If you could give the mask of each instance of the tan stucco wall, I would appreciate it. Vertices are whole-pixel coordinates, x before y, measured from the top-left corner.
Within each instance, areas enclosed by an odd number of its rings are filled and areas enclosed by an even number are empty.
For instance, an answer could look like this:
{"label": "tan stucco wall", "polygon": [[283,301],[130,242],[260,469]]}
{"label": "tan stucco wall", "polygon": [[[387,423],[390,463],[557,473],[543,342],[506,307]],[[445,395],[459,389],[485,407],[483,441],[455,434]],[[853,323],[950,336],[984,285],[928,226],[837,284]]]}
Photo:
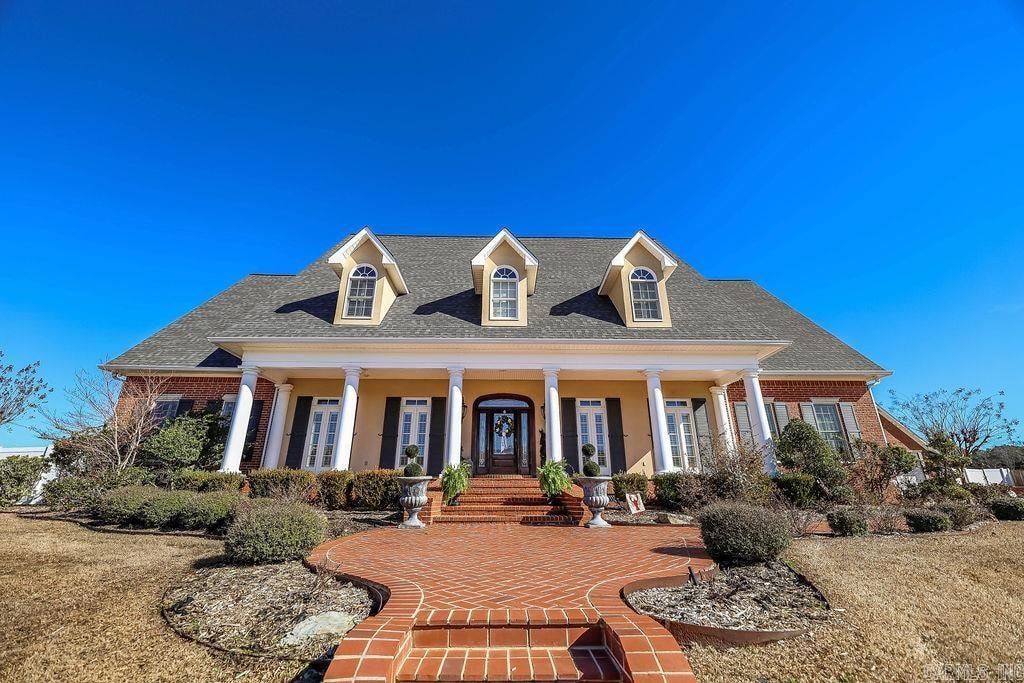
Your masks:
{"label": "tan stucco wall", "polygon": [[[503,241],[491,253],[486,259],[483,273],[482,290],[481,322],[484,326],[507,327],[527,327],[527,279],[525,259],[514,249],[507,242]],[[491,277],[495,269],[502,266],[512,266],[519,275],[518,288],[518,319],[512,320],[492,319],[490,301]]]}
{"label": "tan stucco wall", "polygon": [[[340,325],[379,325],[397,297],[396,291],[393,284],[387,276],[383,266],[383,257],[371,241],[367,240],[362,244],[345,260],[339,284],[339,294],[334,323]],[[355,267],[362,264],[369,264],[376,268],[378,275],[374,296],[373,315],[369,318],[348,318],[344,316],[350,275]]]}
{"label": "tan stucco wall", "polygon": [[[363,379],[360,383],[351,468],[356,471],[378,467],[385,402],[388,396],[419,398],[447,397],[448,383],[446,379],[428,380]],[[564,380],[559,382],[559,396],[580,399],[617,397],[621,399],[622,414],[627,470],[653,474],[652,442],[645,381],[622,381]],[[495,394],[515,394],[529,398],[535,406],[531,450],[535,462],[539,462],[540,431],[545,427],[541,407],[545,402],[543,380],[506,381],[465,379],[463,388],[464,400],[467,409],[462,424],[463,457],[468,458],[472,456],[473,422],[473,404],[479,397]],[[300,396],[337,398],[341,395],[342,383],[340,379],[326,380],[294,379],[286,420],[286,432],[282,452],[282,463],[289,443],[296,400]],[[665,399],[705,398],[712,434],[718,431],[709,389],[710,382],[668,382],[662,382]],[[443,454],[428,453],[428,458],[443,457]]]}

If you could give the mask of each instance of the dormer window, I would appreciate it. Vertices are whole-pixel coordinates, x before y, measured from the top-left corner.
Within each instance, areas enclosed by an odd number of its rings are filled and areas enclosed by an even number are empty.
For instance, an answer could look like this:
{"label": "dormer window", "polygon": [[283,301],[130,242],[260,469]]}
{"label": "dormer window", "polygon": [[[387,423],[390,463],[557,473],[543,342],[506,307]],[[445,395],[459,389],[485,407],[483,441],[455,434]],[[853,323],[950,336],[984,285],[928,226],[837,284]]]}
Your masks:
{"label": "dormer window", "polygon": [[518,272],[510,266],[500,266],[493,271],[490,290],[491,298],[491,318],[498,320],[518,320],[518,300],[519,278]]}
{"label": "dormer window", "polygon": [[362,264],[353,269],[349,279],[345,317],[354,318],[372,318],[374,299],[377,280],[377,271],[372,265]]}
{"label": "dormer window", "polygon": [[637,267],[632,270],[630,277],[631,293],[634,319],[638,321],[658,321],[662,320],[660,305],[657,277],[649,268]]}

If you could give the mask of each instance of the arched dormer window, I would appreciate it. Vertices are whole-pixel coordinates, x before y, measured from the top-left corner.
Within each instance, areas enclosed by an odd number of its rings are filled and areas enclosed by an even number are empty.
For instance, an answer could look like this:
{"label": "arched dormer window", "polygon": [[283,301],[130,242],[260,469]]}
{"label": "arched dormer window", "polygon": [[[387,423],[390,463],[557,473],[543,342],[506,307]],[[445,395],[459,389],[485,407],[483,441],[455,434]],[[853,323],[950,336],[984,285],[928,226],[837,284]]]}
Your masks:
{"label": "arched dormer window", "polygon": [[649,268],[637,267],[630,274],[631,293],[634,319],[638,321],[658,321],[662,320],[657,278]]}
{"label": "arched dormer window", "polygon": [[509,266],[500,266],[493,271],[491,278],[490,296],[491,300],[491,318],[502,320],[518,320],[518,304],[519,276],[517,271]]}
{"label": "arched dormer window", "polygon": [[377,270],[371,265],[363,264],[355,267],[350,275],[347,296],[346,311],[345,316],[351,318],[371,318],[373,313],[373,307],[377,276]]}

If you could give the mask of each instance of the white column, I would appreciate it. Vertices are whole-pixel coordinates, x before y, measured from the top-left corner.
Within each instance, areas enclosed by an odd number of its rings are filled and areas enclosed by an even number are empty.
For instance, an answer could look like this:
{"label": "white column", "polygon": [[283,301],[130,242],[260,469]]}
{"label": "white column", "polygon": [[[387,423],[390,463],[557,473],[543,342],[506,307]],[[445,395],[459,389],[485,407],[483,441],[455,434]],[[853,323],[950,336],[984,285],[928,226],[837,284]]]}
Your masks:
{"label": "white column", "polygon": [[248,425],[251,413],[258,376],[258,368],[247,366],[242,368],[242,374],[234,411],[229,429],[220,470],[224,472],[239,472]]}
{"label": "white column", "polygon": [[716,420],[720,437],[724,440],[725,447],[732,452],[736,447],[736,441],[731,418],[728,406],[726,388],[722,386],[712,386],[710,389],[713,399]]}
{"label": "white column", "polygon": [[340,407],[335,448],[334,470],[345,470],[350,468],[350,464],[353,441],[358,392],[359,379],[362,371],[360,367],[345,367],[345,380],[340,400]]}
{"label": "white column", "polygon": [[545,381],[545,400],[546,456],[548,461],[559,461],[563,460],[562,445],[562,431],[560,409],[560,400],[558,388],[558,368],[546,368],[543,370]]}
{"label": "white column", "polygon": [[774,455],[769,422],[759,382],[757,371],[750,370],[743,373],[743,377],[749,414],[755,443],[763,449],[764,468],[765,472],[773,476],[778,473]]}
{"label": "white column", "polygon": [[292,384],[276,384],[276,392],[265,444],[262,467],[267,468],[278,468],[280,461],[280,454],[283,441],[284,426],[292,388]]}
{"label": "white column", "polygon": [[462,442],[462,418],[464,369],[460,367],[448,368],[449,380],[447,407],[447,420],[445,461],[447,465],[458,466],[461,460]]}
{"label": "white column", "polygon": [[650,369],[645,372],[647,383],[651,425],[655,468],[658,473],[668,472],[673,470],[670,441],[663,392],[660,377],[660,370]]}

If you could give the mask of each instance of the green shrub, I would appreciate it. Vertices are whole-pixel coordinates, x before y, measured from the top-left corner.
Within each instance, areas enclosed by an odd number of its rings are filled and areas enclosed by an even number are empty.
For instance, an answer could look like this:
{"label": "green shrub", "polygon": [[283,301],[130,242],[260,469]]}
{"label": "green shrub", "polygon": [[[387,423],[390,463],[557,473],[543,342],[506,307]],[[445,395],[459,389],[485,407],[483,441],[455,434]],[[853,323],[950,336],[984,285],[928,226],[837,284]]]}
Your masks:
{"label": "green shrub", "polygon": [[977,503],[988,506],[992,500],[1007,496],[1011,489],[1008,485],[1000,484],[966,483],[963,486]]}
{"label": "green shrub", "polygon": [[16,455],[0,460],[0,506],[15,505],[32,494],[35,487],[49,463],[43,458],[36,456],[22,456]]}
{"label": "green shrub", "polygon": [[713,560],[723,566],[746,565],[769,561],[777,557],[790,544],[790,535],[787,521],[782,515],[774,511],[741,503],[716,503],[702,510],[698,516],[704,545]]}
{"label": "green shrub", "polygon": [[904,514],[908,527],[911,532],[918,533],[948,531],[952,527],[948,516],[940,511],[922,508],[907,509]]}
{"label": "green shrub", "polygon": [[613,475],[612,480],[615,498],[621,502],[625,501],[627,493],[639,493],[642,499],[645,503],[649,502],[648,487],[649,481],[646,475],[641,472],[627,473],[623,471]]}
{"label": "green shrub", "polygon": [[42,495],[44,504],[63,511],[88,511],[94,509],[103,490],[95,479],[77,476],[61,476],[44,484]]}
{"label": "green shrub", "polygon": [[207,419],[201,416],[184,415],[171,421],[145,439],[141,446],[141,455],[144,461],[160,469],[173,470],[193,466],[199,461],[206,443],[209,426]]}
{"label": "green shrub", "polygon": [[273,503],[240,506],[233,521],[228,529],[225,541],[225,552],[231,561],[240,564],[263,564],[303,558],[318,545],[326,540],[327,520],[323,513],[301,503],[271,502]]}
{"label": "green shrub", "polygon": [[134,486],[143,486],[153,484],[155,480],[155,474],[147,468],[136,466],[131,466],[118,470],[104,470],[93,474],[92,476],[104,491],[116,488]]}
{"label": "green shrub", "polygon": [[731,469],[720,469],[703,476],[704,493],[710,498],[721,500],[745,500],[747,492],[747,476],[742,472]]}
{"label": "green shrub", "polygon": [[359,471],[353,474],[352,497],[353,505],[361,509],[381,510],[396,509],[400,507],[398,500],[401,495],[401,485],[398,479],[402,471],[385,469]]}
{"label": "green shrub", "polygon": [[793,505],[799,508],[809,508],[814,506],[818,499],[817,480],[813,475],[797,472],[788,472],[778,475],[773,481],[783,496]]}
{"label": "green shrub", "polygon": [[937,505],[935,509],[946,515],[950,521],[951,528],[955,530],[961,530],[966,528],[977,521],[982,518],[982,514],[972,503],[963,501],[946,501]]}
{"label": "green shrub", "polygon": [[172,489],[200,492],[227,491],[239,491],[244,483],[244,477],[241,473],[204,470],[189,468],[184,468],[176,471],[172,476],[170,483]]}
{"label": "green shrub", "polygon": [[440,484],[445,504],[449,504],[459,495],[469,489],[472,466],[470,462],[466,460],[462,460],[458,465],[446,465],[441,473]]}
{"label": "green shrub", "polygon": [[108,524],[126,525],[139,523],[141,519],[141,511],[144,505],[151,499],[161,494],[163,490],[150,486],[132,486],[113,489],[102,494],[96,504],[94,514],[101,521]]}
{"label": "green shrub", "polygon": [[583,475],[587,477],[597,477],[601,475],[601,466],[595,461],[588,458],[584,463],[582,469]]}
{"label": "green shrub", "polygon": [[867,520],[863,512],[855,508],[838,508],[829,512],[826,516],[829,525],[834,533],[839,536],[855,536],[866,535],[869,529]]}
{"label": "green shrub", "polygon": [[296,469],[280,468],[278,469],[258,469],[248,474],[248,479],[251,497],[264,497],[298,499],[306,498],[314,498],[316,489],[316,476],[312,472]]}
{"label": "green shrub", "polygon": [[554,497],[567,490],[572,486],[572,482],[565,468],[564,462],[560,460],[556,461],[550,460],[544,463],[537,471],[537,475],[540,487],[543,493],[550,497]]}
{"label": "green shrub", "polygon": [[994,499],[990,502],[989,506],[994,516],[998,519],[1004,521],[1024,521],[1024,499],[1006,496]]}
{"label": "green shrub", "polygon": [[197,494],[190,491],[162,491],[146,500],[139,510],[135,522],[139,527],[164,529],[183,528],[182,514],[193,505]]}
{"label": "green shrub", "polygon": [[820,480],[827,489],[846,483],[849,476],[836,453],[815,428],[801,420],[791,420],[783,430],[776,444],[776,454],[780,465],[792,470],[796,470],[811,475]]}
{"label": "green shrub", "polygon": [[328,510],[339,510],[348,507],[353,479],[353,473],[348,470],[327,470],[319,473],[316,477],[320,495],[321,504]]}
{"label": "green shrub", "polygon": [[180,512],[180,524],[182,528],[193,530],[206,530],[216,534],[224,531],[231,521],[235,510],[246,498],[237,493],[224,491],[195,494]]}

